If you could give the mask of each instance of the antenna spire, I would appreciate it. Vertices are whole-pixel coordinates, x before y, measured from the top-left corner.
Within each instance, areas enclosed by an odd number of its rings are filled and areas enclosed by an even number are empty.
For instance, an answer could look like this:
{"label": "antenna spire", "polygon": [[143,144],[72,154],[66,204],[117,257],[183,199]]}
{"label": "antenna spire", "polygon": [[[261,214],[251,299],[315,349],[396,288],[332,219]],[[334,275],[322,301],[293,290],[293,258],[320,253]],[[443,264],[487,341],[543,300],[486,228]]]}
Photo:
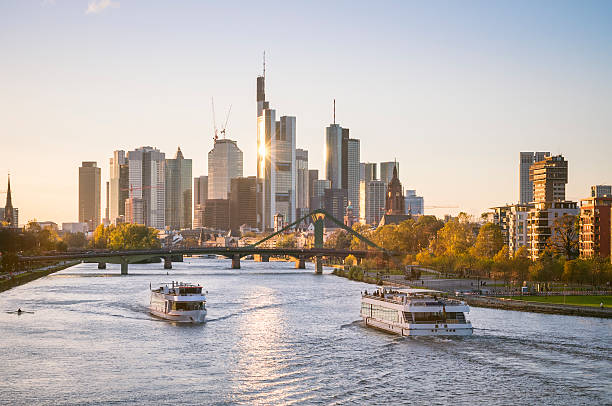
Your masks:
{"label": "antenna spire", "polygon": [[335,106],[336,102],[334,97],[333,102],[333,124],[336,124],[335,115],[336,117],[335,110]]}
{"label": "antenna spire", "polygon": [[266,65],[265,60],[265,49],[263,52],[263,77],[265,78]]}

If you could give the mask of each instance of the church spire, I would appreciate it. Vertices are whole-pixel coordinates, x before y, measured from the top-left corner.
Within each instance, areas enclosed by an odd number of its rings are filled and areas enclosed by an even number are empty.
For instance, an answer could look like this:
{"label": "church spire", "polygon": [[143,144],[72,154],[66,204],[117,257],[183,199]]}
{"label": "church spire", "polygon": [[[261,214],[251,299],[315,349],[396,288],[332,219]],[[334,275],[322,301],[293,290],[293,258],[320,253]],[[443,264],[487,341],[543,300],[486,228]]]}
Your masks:
{"label": "church spire", "polygon": [[8,177],[7,197],[6,198],[6,207],[10,207],[12,210],[12,201],[10,185],[10,173],[8,176]]}
{"label": "church spire", "polygon": [[12,204],[12,199],[10,185],[10,175],[9,173],[8,182],[7,193],[5,209],[4,214],[4,218],[3,220],[11,226],[13,227],[17,225],[15,224],[14,223],[14,210]]}

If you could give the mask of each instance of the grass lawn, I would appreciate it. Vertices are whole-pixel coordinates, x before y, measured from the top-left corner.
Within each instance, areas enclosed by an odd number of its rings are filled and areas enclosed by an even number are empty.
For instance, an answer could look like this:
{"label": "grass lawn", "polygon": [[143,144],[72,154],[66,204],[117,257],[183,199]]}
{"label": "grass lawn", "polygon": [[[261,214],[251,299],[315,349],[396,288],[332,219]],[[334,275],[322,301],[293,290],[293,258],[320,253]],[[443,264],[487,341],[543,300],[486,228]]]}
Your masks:
{"label": "grass lawn", "polygon": [[[612,295],[598,296],[565,296],[565,304],[599,307],[603,301],[604,307],[612,308]],[[508,297],[511,299],[545,303],[564,304],[564,296],[516,296]]]}

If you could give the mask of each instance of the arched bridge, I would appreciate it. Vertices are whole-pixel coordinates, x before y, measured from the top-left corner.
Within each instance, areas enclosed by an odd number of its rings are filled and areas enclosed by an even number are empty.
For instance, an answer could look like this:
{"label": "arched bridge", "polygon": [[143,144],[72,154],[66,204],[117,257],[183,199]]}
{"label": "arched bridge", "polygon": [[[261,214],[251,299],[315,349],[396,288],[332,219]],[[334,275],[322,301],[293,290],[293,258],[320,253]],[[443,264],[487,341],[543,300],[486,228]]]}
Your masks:
{"label": "arched bridge", "polygon": [[[251,255],[259,257],[263,261],[268,261],[270,257],[280,256],[296,258],[296,268],[305,268],[305,260],[315,258],[315,273],[322,273],[322,257],[346,258],[349,254],[361,259],[374,253],[389,259],[394,260],[395,253],[389,252],[347,226],[322,210],[316,210],[272,234],[251,245],[243,247],[211,247],[123,250],[117,251],[103,250],[75,252],[36,256],[20,256],[20,261],[34,262],[56,260],[80,260],[86,262],[97,262],[100,268],[105,268],[105,263],[117,263],[121,265],[121,274],[128,274],[128,264],[140,262],[156,258],[164,258],[164,268],[171,269],[172,256],[185,255],[217,255],[226,257],[232,260],[232,268],[240,269],[240,259]],[[314,226],[314,248],[266,248],[260,247],[261,244],[290,229],[294,228],[308,217],[312,219]],[[375,249],[374,251],[368,250],[334,249],[324,248],[323,241],[324,222],[327,217],[338,226]]]}

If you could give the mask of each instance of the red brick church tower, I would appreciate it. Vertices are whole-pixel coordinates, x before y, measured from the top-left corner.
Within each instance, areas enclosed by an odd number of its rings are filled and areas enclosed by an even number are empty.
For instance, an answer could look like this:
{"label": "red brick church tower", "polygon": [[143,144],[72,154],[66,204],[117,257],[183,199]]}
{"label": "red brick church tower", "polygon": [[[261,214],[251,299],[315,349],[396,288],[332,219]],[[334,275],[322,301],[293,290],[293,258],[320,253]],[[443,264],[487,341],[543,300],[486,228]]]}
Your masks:
{"label": "red brick church tower", "polygon": [[394,166],[393,171],[393,175],[391,180],[388,185],[387,190],[385,206],[385,213],[393,215],[401,215],[405,214],[405,204],[401,182],[399,181],[397,171],[397,166]]}

